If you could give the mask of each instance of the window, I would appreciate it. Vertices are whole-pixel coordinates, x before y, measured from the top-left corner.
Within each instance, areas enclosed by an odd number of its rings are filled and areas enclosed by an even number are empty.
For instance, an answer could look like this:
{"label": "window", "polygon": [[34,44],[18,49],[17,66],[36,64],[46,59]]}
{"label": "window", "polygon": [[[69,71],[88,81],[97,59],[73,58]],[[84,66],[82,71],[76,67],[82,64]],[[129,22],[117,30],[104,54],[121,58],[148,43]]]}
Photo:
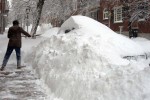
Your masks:
{"label": "window", "polygon": [[103,11],[103,17],[104,21],[105,19],[109,19],[109,13],[107,9],[105,8]]}
{"label": "window", "polygon": [[122,7],[115,7],[114,10],[114,23],[118,23],[123,22],[122,17]]}

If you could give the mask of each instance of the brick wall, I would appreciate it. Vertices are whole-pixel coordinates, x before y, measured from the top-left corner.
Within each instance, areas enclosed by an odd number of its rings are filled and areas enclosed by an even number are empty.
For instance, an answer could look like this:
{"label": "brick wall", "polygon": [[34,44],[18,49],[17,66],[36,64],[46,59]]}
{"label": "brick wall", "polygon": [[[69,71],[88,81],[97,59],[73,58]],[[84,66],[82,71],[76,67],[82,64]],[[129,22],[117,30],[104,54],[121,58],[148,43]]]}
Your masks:
{"label": "brick wall", "polygon": [[[109,28],[109,25],[111,29],[115,31],[120,31],[120,26],[123,26],[123,31],[128,31],[128,25],[129,19],[122,20],[124,21],[119,23],[114,23],[114,22],[113,7],[116,6],[112,4],[111,6],[106,0],[101,0],[100,4],[99,19],[100,22],[108,26]],[[133,27],[138,27],[140,32],[143,33],[150,33],[150,27],[149,29],[150,25],[150,20],[146,22],[141,21],[140,23],[140,21],[138,22],[133,23],[132,26]],[[103,19],[103,11],[106,7],[107,8],[110,10],[111,14],[110,20],[108,19]],[[118,6],[122,4],[118,3],[117,6],[118,4]]]}

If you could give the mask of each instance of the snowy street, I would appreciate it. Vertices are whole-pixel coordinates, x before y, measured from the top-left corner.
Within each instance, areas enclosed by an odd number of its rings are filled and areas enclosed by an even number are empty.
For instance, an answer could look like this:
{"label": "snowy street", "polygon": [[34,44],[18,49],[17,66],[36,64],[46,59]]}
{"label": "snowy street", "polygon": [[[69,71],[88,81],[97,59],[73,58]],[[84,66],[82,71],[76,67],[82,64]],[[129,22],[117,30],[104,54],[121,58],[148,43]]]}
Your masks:
{"label": "snowy street", "polygon": [[[5,72],[8,72],[10,74],[4,73],[0,73],[0,99],[5,100],[24,100],[150,100],[150,85],[149,87],[150,80],[150,45],[150,40],[141,37],[130,39],[127,37],[116,33],[110,29],[106,26],[90,18],[83,16],[71,16],[68,20],[64,22],[60,28],[56,27],[52,28],[46,28],[50,26],[44,25],[43,28],[39,28],[39,32],[43,34],[35,39],[27,38],[22,37],[22,65],[26,65],[26,68],[18,70],[16,68],[16,56],[14,52],[11,56],[6,67]],[[7,37],[7,31],[4,35],[0,35],[0,63],[1,65],[6,49],[8,40]],[[129,60],[123,57],[134,57]],[[65,33],[66,30],[71,30],[67,33]]]}
{"label": "snowy street", "polygon": [[[22,65],[27,65],[27,66],[21,69],[17,69],[16,64],[16,57],[15,52],[14,50],[8,62],[8,65],[6,66],[5,71],[1,72],[0,73],[0,100],[47,100],[47,95],[45,91],[46,90],[42,88],[41,83],[39,79],[32,69],[30,65],[29,64],[25,64],[24,59],[24,52],[26,52],[27,53],[30,48],[31,50],[31,45],[32,47],[39,42],[37,40],[37,42],[30,45],[29,44],[35,40],[31,39],[24,39],[23,37],[23,41],[25,41],[24,45],[22,48]],[[7,29],[4,35],[0,35],[0,40],[1,38],[0,44],[1,48],[0,49],[0,65],[2,62],[2,60],[4,56],[8,41],[7,34]]]}
{"label": "snowy street", "polygon": [[2,72],[1,71],[0,78],[0,100],[45,100],[46,96],[45,91],[36,83],[39,83],[37,77],[35,75],[30,69],[24,68],[20,70],[17,70],[15,65],[11,64],[10,64],[6,66],[10,69],[8,70],[2,74]]}

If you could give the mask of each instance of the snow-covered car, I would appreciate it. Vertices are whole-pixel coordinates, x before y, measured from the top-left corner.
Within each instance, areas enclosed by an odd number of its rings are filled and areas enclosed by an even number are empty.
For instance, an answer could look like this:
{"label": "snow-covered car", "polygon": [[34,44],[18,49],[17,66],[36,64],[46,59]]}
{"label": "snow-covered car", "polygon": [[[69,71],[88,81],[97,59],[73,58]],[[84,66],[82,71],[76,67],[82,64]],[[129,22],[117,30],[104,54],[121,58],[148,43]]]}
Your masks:
{"label": "snow-covered car", "polygon": [[[62,25],[57,35],[51,36],[46,40],[40,43],[35,50],[32,55],[33,55],[32,60],[32,64],[39,76],[48,87],[48,90],[53,94],[54,99],[55,97],[59,100],[150,100],[150,94],[149,96],[150,91],[149,87],[150,79],[150,72],[149,65],[150,59],[143,59],[143,58],[135,60],[130,60],[123,58],[126,56],[132,56],[143,55],[147,52],[141,45],[134,41],[122,35],[116,33],[110,29],[106,26],[90,18],[83,16],[72,16],[66,21]],[[70,30],[67,33],[66,30]]]}

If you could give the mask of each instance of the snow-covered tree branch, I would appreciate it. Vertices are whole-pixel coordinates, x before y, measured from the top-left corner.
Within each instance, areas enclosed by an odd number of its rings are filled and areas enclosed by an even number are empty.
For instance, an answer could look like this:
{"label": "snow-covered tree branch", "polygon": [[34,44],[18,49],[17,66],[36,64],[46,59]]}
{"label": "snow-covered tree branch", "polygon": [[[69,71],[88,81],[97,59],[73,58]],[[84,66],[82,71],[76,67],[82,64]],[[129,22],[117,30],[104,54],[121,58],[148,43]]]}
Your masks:
{"label": "snow-covered tree branch", "polygon": [[38,27],[41,16],[42,11],[45,0],[39,0],[37,3],[37,5],[35,13],[35,17],[33,19],[33,23],[31,33],[33,37],[34,37],[34,36],[36,33],[37,27]]}
{"label": "snow-covered tree branch", "polygon": [[31,25],[33,25],[32,29],[31,34],[36,34],[36,29],[38,24],[41,23],[51,23],[55,26],[57,26],[62,25],[60,24],[71,16],[74,15],[82,14],[80,15],[87,15],[88,17],[89,12],[94,8],[100,7],[99,6],[99,1],[101,0],[93,0],[91,3],[91,0],[23,0],[19,1],[15,0],[12,0],[12,11],[11,9],[10,17],[11,21],[15,19],[18,19],[23,25],[24,27],[26,24],[26,17],[27,15],[26,10],[29,9],[30,9],[30,13],[29,11],[28,16],[30,22],[34,24]]}

